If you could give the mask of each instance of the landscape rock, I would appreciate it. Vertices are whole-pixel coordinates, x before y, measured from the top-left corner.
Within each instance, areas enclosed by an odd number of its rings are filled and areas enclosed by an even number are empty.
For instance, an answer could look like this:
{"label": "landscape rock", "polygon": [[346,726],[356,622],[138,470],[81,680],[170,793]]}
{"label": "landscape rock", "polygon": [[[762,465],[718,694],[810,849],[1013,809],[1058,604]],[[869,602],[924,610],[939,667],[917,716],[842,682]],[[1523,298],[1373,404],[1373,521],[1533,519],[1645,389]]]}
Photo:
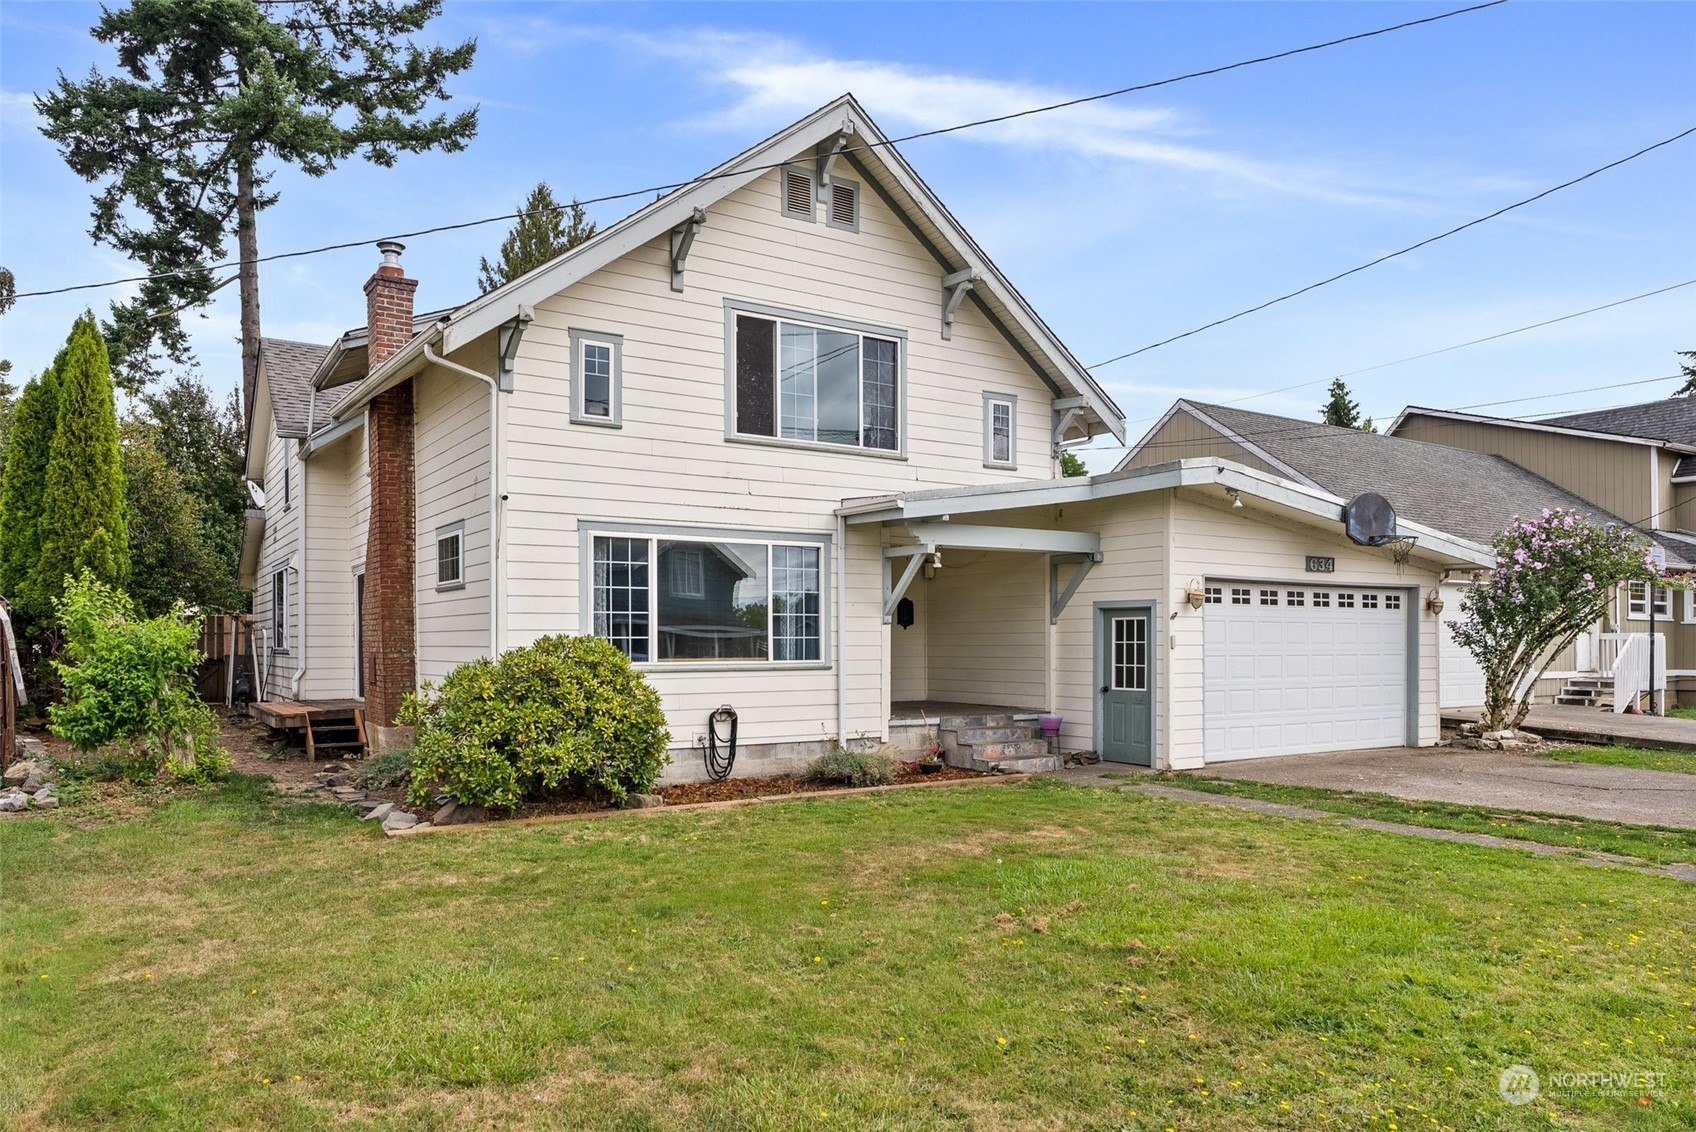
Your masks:
{"label": "landscape rock", "polygon": [[1487,740],[1493,740],[1497,741],[1514,738],[1515,732],[1511,729],[1483,732],[1481,737]]}
{"label": "landscape rock", "polygon": [[1459,729],[1461,736],[1476,737],[1479,733],[1479,725],[1475,723],[1463,723]]}
{"label": "landscape rock", "polygon": [[16,786],[39,773],[39,768],[35,762],[28,760],[21,760],[11,764],[0,777],[0,781],[6,786]]}
{"label": "landscape rock", "polygon": [[384,821],[395,809],[395,803],[383,802],[370,809],[360,820],[377,821]]}
{"label": "landscape rock", "polygon": [[41,779],[37,775],[32,774],[21,783],[18,788],[27,794],[32,794],[39,790],[43,784]]}
{"label": "landscape rock", "polygon": [[442,825],[453,824],[454,816],[459,807],[457,802],[449,800],[438,808],[433,815],[431,821],[435,824]]}
{"label": "landscape rock", "polygon": [[445,825],[472,824],[487,820],[487,811],[484,807],[460,804],[456,804],[454,809],[445,819],[439,816],[433,817],[434,824]]}
{"label": "landscape rock", "polygon": [[1488,738],[1482,738],[1478,740],[1478,746],[1482,749],[1496,750],[1501,749],[1501,744],[1500,740]]}
{"label": "landscape rock", "polygon": [[1524,749],[1528,745],[1523,742],[1516,739],[1503,739],[1498,741],[1498,745],[1499,749],[1512,751]]}
{"label": "landscape rock", "polygon": [[383,828],[390,831],[408,829],[418,825],[419,820],[415,815],[399,810],[393,810],[382,819]]}
{"label": "landscape rock", "polygon": [[666,805],[663,797],[657,794],[634,793],[627,796],[623,804],[623,808],[631,809],[650,808],[660,807]]}
{"label": "landscape rock", "polygon": [[36,809],[54,809],[60,806],[60,798],[46,791],[41,791],[30,801]]}
{"label": "landscape rock", "polygon": [[4,794],[0,794],[0,812],[22,812],[28,808],[28,796],[18,792],[11,792]]}

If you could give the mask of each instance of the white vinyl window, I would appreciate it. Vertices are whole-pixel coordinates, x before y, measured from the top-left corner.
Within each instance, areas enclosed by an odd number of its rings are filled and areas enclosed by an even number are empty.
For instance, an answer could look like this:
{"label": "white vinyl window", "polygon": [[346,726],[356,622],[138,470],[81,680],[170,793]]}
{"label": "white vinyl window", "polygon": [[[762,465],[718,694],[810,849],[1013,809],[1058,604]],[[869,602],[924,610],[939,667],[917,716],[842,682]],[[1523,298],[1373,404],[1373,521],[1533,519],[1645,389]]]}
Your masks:
{"label": "white vinyl window", "polygon": [[575,329],[570,330],[571,346],[571,419],[573,423],[617,428],[622,426],[622,335]]}
{"label": "white vinyl window", "polygon": [[851,327],[740,313],[734,316],[733,432],[736,436],[892,452],[900,449],[899,405],[900,341]]}
{"label": "white vinyl window", "polygon": [[289,602],[288,569],[284,567],[274,571],[271,576],[271,607],[270,614],[272,646],[275,651],[287,653],[289,644],[288,637],[289,621],[288,610]]}
{"label": "white vinyl window", "polygon": [[1012,469],[1017,467],[1016,442],[1017,396],[985,392],[983,396],[983,462],[986,467]]}
{"label": "white vinyl window", "polygon": [[[1628,617],[1635,619],[1647,619],[1650,615],[1648,603],[1648,591],[1649,585],[1646,581],[1636,580],[1627,582],[1627,595]],[[1658,619],[1671,617],[1671,591],[1666,587],[1655,585],[1654,590],[1654,616]]]}
{"label": "white vinyl window", "polygon": [[464,533],[463,522],[438,529],[436,543],[437,590],[460,589],[465,584],[464,569]]}
{"label": "white vinyl window", "polygon": [[1683,621],[1688,624],[1696,623],[1696,590],[1685,590]]}
{"label": "white vinyl window", "polygon": [[593,575],[590,598],[594,632],[610,640],[636,663],[757,663],[820,662],[823,658],[823,549],[821,545],[685,536],[595,534],[590,537]]}

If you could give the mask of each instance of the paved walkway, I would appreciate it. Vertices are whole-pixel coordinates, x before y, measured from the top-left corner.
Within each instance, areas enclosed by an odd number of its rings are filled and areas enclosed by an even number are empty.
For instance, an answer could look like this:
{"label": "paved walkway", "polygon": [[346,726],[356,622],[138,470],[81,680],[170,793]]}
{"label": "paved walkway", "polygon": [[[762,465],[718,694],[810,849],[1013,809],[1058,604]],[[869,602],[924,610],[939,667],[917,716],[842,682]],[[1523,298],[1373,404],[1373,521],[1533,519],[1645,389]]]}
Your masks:
{"label": "paved walkway", "polygon": [[[1609,710],[1554,704],[1533,707],[1523,726],[1527,730],[1546,737],[1599,745],[1625,745],[1657,749],[1696,751],[1696,720],[1640,715],[1616,714]],[[1444,709],[1441,716],[1445,724],[1476,722],[1481,714],[1481,708]]]}
{"label": "paved walkway", "polygon": [[1214,764],[1199,772],[1208,776],[1289,785],[1380,793],[1407,800],[1433,801],[1574,816],[1626,823],[1696,829],[1696,775],[1540,759],[1515,753],[1457,748],[1391,748],[1374,750],[1274,757]]}

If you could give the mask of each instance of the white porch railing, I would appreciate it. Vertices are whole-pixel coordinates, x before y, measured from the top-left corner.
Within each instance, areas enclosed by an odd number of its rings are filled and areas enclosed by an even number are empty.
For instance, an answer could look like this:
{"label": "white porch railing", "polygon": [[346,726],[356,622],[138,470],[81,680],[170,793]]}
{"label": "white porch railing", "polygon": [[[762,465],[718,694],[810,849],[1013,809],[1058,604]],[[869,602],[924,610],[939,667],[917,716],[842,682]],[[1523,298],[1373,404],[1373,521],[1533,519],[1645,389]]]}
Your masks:
{"label": "white porch railing", "polygon": [[[1610,637],[1619,639],[1616,658],[1610,669],[1613,679],[1614,713],[1623,713],[1647,691],[1651,696],[1651,704],[1664,708],[1666,687],[1666,639],[1663,633],[1602,634],[1603,641]],[[1654,673],[1654,688],[1650,687],[1651,667]]]}

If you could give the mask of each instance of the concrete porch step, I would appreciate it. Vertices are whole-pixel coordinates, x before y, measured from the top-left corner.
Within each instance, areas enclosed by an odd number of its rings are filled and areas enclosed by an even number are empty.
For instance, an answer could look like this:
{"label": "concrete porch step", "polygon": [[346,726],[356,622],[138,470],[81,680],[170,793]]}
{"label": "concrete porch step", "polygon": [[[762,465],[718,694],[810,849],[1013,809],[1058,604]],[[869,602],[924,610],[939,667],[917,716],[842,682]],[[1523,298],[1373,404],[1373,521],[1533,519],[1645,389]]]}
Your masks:
{"label": "concrete porch step", "polygon": [[954,732],[956,741],[962,745],[975,745],[1033,739],[1037,737],[1040,729],[1036,726],[1008,725],[1009,726],[964,728]]}
{"label": "concrete porch step", "polygon": [[979,714],[944,716],[938,722],[938,729],[944,731],[955,731],[1011,727],[1017,725],[1016,717],[1011,713],[1001,713],[987,712]]}
{"label": "concrete porch step", "polygon": [[1039,774],[1056,772],[1062,769],[1063,759],[1058,756],[1044,754],[1039,756],[980,758],[973,759],[970,768],[982,772],[1012,774]]}
{"label": "concrete porch step", "polygon": [[971,751],[975,758],[986,759],[1015,758],[1046,756],[1049,752],[1049,741],[1037,738],[1025,738],[971,745]]}

